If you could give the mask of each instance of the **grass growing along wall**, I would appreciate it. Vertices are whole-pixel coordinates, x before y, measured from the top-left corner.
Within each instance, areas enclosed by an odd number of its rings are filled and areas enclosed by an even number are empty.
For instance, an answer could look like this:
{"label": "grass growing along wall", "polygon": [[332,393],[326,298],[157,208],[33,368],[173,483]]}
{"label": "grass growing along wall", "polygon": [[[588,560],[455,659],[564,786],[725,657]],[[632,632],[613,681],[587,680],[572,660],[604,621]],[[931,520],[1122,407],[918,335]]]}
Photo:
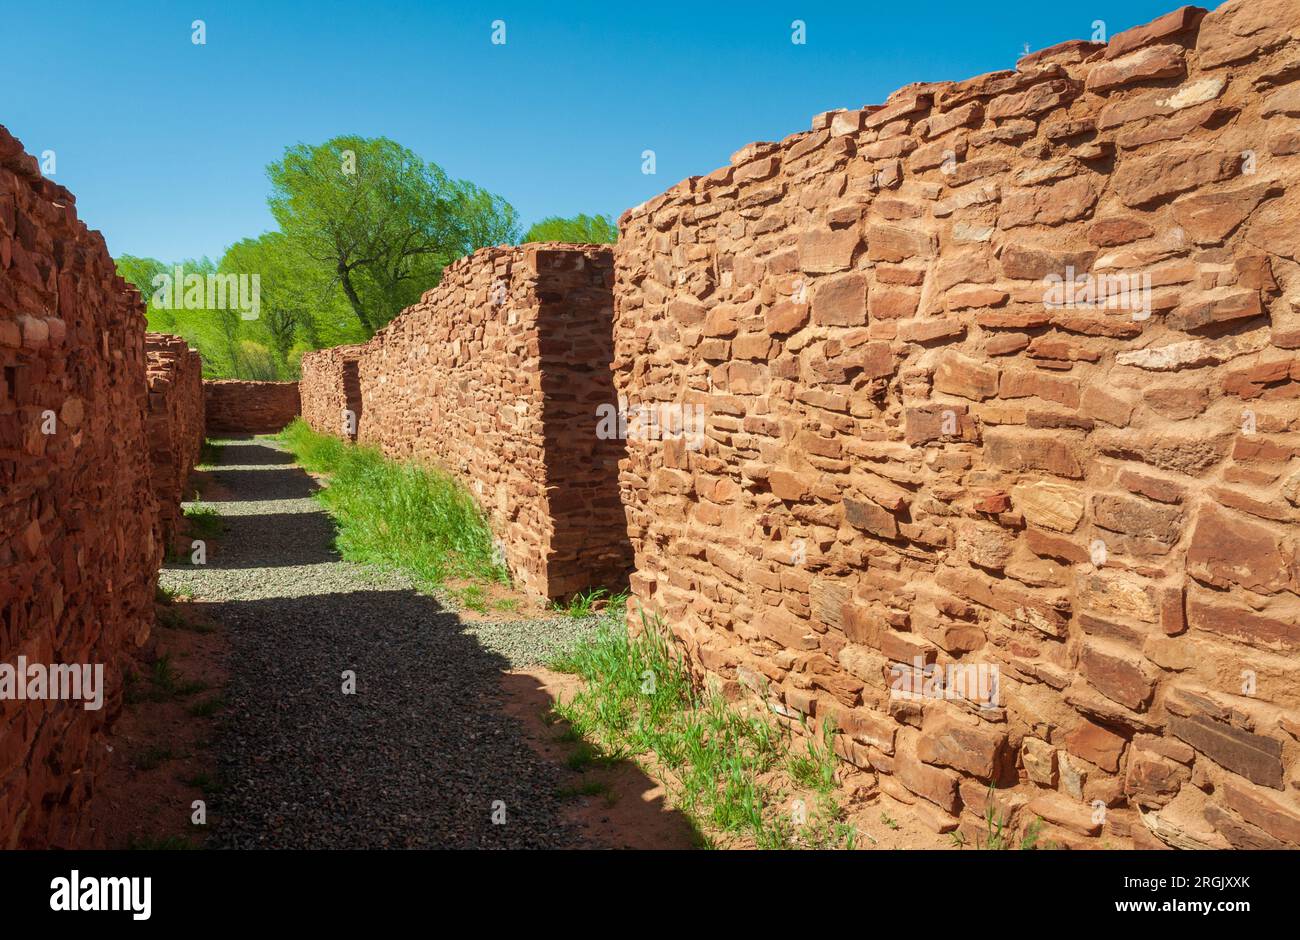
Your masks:
{"label": "grass growing along wall", "polygon": [[[826,724],[823,734],[798,742],[768,714],[745,714],[711,689],[697,690],[674,643],[659,623],[648,623],[636,638],[629,635],[620,605],[613,605],[596,633],[548,664],[557,671],[579,675],[586,684],[570,701],[557,703],[553,710],[586,740],[613,758],[653,754],[654,766],[647,768],[665,783],[678,806],[703,830],[750,839],[759,848],[854,846],[855,837],[834,797],[836,758],[832,751],[833,728]],[[792,801],[800,794],[812,794],[802,819],[793,811]]]}
{"label": "grass growing along wall", "polygon": [[337,546],[345,559],[403,570],[424,586],[435,587],[451,577],[509,583],[508,571],[494,558],[492,534],[486,518],[470,492],[451,476],[434,468],[387,459],[375,448],[355,445],[314,431],[303,420],[297,419],[278,436],[305,469],[328,476],[328,485],[316,495],[334,517],[338,529]]}

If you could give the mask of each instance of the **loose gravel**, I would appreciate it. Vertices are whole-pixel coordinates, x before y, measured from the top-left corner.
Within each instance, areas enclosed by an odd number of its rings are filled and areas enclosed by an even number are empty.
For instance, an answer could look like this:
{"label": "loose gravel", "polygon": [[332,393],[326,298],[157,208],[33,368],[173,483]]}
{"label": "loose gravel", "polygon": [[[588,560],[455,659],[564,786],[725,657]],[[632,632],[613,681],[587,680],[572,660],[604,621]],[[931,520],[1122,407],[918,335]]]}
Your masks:
{"label": "loose gravel", "polygon": [[[445,599],[422,594],[402,574],[342,561],[333,547],[334,529],[328,514],[311,496],[317,485],[275,441],[257,439],[227,441],[213,475],[225,500],[202,503],[221,514],[224,530],[209,548],[207,565],[170,564],[163,572],[163,586],[187,595],[224,625],[230,644],[229,680],[216,738],[222,788],[210,798],[213,847],[304,848],[509,848],[573,846],[577,833],[560,819],[556,769],[535,755],[519,722],[501,710],[500,674],[507,669],[535,665],[594,629],[598,618],[465,622]],[[345,673],[355,673],[355,694],[344,694]]]}

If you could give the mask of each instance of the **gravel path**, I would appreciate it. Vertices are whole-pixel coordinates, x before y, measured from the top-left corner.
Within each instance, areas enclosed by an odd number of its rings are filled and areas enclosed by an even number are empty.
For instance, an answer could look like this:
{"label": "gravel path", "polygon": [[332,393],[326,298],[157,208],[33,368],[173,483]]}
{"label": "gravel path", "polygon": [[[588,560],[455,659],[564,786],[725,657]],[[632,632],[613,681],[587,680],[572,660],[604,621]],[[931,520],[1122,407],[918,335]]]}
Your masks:
{"label": "gravel path", "polygon": [[[225,626],[231,649],[230,675],[216,742],[224,788],[212,799],[213,847],[318,848],[433,847],[477,848],[574,846],[576,834],[560,821],[555,769],[534,755],[518,722],[501,711],[499,675],[507,669],[541,662],[554,650],[595,627],[595,619],[464,623],[445,601],[418,593],[402,575],[341,561],[334,550],[332,521],[311,495],[317,486],[276,443],[265,440],[226,441],[214,476],[226,500],[202,503],[220,512],[225,530],[210,547],[207,566],[169,565],[163,572],[163,586],[188,594]],[[344,670],[356,672],[356,695],[342,694]],[[505,824],[492,823],[497,801],[504,805]]]}

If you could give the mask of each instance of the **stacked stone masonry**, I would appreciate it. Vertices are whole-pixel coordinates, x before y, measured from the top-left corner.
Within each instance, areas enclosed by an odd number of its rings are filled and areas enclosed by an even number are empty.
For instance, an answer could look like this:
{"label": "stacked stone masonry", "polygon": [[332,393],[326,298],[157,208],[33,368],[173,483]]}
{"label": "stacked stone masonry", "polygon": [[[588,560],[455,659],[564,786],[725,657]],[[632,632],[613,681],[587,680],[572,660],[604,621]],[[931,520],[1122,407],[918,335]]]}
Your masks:
{"label": "stacked stone masonry", "polygon": [[358,344],[329,348],[306,353],[301,360],[301,377],[299,383],[303,420],[319,431],[355,440],[362,409],[359,370],[359,361],[364,345]]}
{"label": "stacked stone masonry", "polygon": [[105,749],[97,737],[121,707],[123,664],[131,649],[147,640],[153,618],[153,598],[162,549],[155,535],[156,509],[148,458],[145,316],[140,295],[118,277],[101,235],[78,220],[70,192],[40,175],[37,162],[0,126],[0,662],[15,670],[22,656],[28,665],[104,667],[103,706],[89,709],[78,699],[16,699],[12,687],[0,700],[0,844],[6,847],[70,847],[91,841],[84,811]]}
{"label": "stacked stone masonry", "polygon": [[533,594],[556,599],[599,585],[613,590],[625,583],[632,558],[616,479],[623,441],[598,434],[598,409],[615,407],[611,373],[613,255],[608,247],[545,244],[485,248],[448,266],[438,286],[376,334],[359,353],[359,402],[347,390],[346,368],[356,351],[327,351],[304,356],[305,413],[317,431],[342,434],[342,405],[356,405],[359,443],[377,445],[388,457],[430,462],[454,474],[469,486],[488,514],[506,563],[517,583]]}
{"label": "stacked stone masonry", "polygon": [[279,432],[301,414],[298,384],[293,382],[250,381],[242,380],[204,380],[203,387],[207,437],[224,434],[266,434]]}
{"label": "stacked stone masonry", "polygon": [[181,337],[149,332],[146,336],[148,407],[147,426],[154,492],[158,503],[159,526],[157,533],[163,548],[174,547],[181,514],[181,501],[186,498],[190,472],[198,462],[205,429],[201,357]]}
{"label": "stacked stone masonry", "polygon": [[[1100,44],[1074,41],[1026,56],[1014,68],[963,81],[907,85],[881,105],[818,115],[810,131],[741,149],[726,168],[688,180],[623,216],[616,258],[615,381],[631,405],[703,407],[703,441],[631,439],[620,477],[636,559],[633,606],[663,616],[697,665],[738,695],[747,686],[784,716],[834,720],[838,752],[943,830],[979,831],[990,789],[1020,831],[1040,817],[1044,839],[1061,845],[1300,846],[1300,226],[1300,6],[1291,0],[1234,0],[1212,13],[1187,6]],[[934,665],[966,688],[930,681]]]}

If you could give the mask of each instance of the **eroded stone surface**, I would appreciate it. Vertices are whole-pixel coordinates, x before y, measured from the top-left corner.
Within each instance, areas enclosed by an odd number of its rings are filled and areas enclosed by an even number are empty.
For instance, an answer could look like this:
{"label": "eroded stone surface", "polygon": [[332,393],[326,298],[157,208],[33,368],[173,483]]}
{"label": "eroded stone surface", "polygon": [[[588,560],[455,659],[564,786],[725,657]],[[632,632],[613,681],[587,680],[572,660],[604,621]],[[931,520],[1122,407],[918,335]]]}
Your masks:
{"label": "eroded stone surface", "polygon": [[[690,395],[708,410],[705,447],[688,455],[647,443],[629,446],[620,478],[636,560],[633,608],[662,615],[699,668],[728,679],[758,674],[777,713],[827,717],[852,697],[854,724],[892,741],[894,758],[870,762],[889,786],[977,823],[980,808],[966,801],[994,778],[1071,839],[1128,839],[1094,821],[1088,802],[1164,808],[1192,781],[1209,794],[1195,827],[1223,846],[1247,833],[1293,845],[1297,777],[1300,650],[1300,369],[1293,365],[1300,342],[1300,145],[1294,145],[1300,8],[1291,2],[1233,0],[1211,13],[1190,6],[1115,36],[1108,47],[1070,42],[1022,59],[1018,69],[899,93],[887,108],[763,150],[762,182],[731,177],[673,190],[622,217],[616,275],[615,359],[619,391],[646,401]],[[998,706],[979,708],[980,688],[925,696],[929,667],[996,667]],[[724,309],[727,332],[700,333]]]}
{"label": "eroded stone surface", "polygon": [[39,174],[37,162],[0,126],[0,661],[13,668],[22,656],[28,664],[103,667],[102,707],[87,710],[82,700],[14,700],[12,688],[0,702],[0,845],[7,847],[77,847],[93,844],[85,804],[93,793],[103,751],[102,730],[120,711],[128,652],[148,640],[162,547],[151,466],[152,435],[146,368],[144,305],[137,291],[118,278],[102,237],[77,218],[73,194]]}

